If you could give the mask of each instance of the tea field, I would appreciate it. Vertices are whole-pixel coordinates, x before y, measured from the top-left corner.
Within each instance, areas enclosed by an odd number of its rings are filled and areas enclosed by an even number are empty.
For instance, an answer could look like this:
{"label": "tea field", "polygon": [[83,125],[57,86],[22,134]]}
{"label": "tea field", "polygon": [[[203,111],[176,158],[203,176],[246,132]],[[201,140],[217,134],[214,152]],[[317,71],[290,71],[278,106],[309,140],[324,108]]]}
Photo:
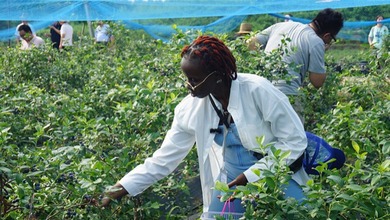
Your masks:
{"label": "tea field", "polygon": [[[69,51],[57,52],[48,45],[44,48],[27,51],[21,51],[13,47],[1,47],[0,62],[0,219],[185,219],[192,214],[201,212],[199,198],[193,196],[194,179],[198,177],[196,149],[193,149],[176,171],[136,197],[122,199],[113,203],[110,208],[100,209],[99,202],[106,187],[114,184],[124,175],[156,150],[161,143],[172,121],[174,108],[187,93],[184,84],[185,78],[180,69],[180,49],[193,38],[193,34],[178,32],[170,43],[166,43],[140,36],[135,37],[130,31],[118,25],[114,27],[118,37],[114,46],[107,48],[96,47],[88,37],[80,38],[80,43]],[[322,175],[314,177],[305,189],[308,198],[304,206],[290,200],[282,200],[280,192],[273,190],[282,184],[276,181],[287,173],[275,173],[275,186],[262,179],[260,192],[268,193],[266,197],[247,196],[248,200],[259,205],[247,210],[246,217],[255,219],[390,219],[390,157],[390,59],[387,51],[378,60],[365,48],[352,56],[337,57],[337,50],[330,50],[326,58],[329,75],[324,87],[318,90],[309,85],[303,91],[306,98],[306,129],[324,138],[334,147],[341,149],[346,153],[347,161],[341,170],[328,170],[323,166],[318,168]],[[239,72],[248,72],[270,78],[279,70],[284,68],[278,53],[267,55],[260,52],[249,52],[241,39],[231,40],[224,35],[220,35],[236,56]],[[254,190],[250,195],[257,195]]]}

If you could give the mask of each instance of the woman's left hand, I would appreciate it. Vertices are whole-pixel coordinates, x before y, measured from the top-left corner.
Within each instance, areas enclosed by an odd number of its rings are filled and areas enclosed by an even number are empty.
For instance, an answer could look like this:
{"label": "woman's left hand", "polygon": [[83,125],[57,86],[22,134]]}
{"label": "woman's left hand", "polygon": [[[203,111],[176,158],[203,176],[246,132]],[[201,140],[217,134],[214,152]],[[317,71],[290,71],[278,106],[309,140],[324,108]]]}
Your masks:
{"label": "woman's left hand", "polygon": [[[237,179],[235,179],[229,183],[228,182],[228,187],[230,188],[234,186],[242,185],[246,185],[248,183],[247,179],[243,173],[240,174],[240,175],[235,178]],[[232,196],[229,197],[226,201],[227,201],[231,202],[235,200],[234,195],[236,194],[233,192]],[[218,196],[219,200],[221,197],[222,196]]]}

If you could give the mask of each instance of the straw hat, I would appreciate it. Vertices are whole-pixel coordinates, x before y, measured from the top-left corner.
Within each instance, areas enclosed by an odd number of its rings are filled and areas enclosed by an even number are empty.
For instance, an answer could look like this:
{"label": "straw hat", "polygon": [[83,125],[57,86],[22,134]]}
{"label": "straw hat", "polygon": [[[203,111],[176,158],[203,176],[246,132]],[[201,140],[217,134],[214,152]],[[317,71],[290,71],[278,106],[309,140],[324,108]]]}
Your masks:
{"label": "straw hat", "polygon": [[252,25],[248,23],[241,23],[239,32],[236,33],[239,34],[247,34],[251,32],[252,30]]}

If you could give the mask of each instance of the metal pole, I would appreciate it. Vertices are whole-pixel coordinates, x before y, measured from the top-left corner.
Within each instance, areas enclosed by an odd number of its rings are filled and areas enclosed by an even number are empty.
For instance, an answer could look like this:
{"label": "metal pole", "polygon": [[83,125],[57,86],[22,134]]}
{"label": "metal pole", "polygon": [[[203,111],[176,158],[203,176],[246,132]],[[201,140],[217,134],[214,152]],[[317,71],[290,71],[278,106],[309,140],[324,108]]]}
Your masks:
{"label": "metal pole", "polygon": [[[8,47],[11,47],[11,39],[12,38],[8,39]],[[10,21],[8,20],[7,22],[8,26],[8,30],[10,30]]]}
{"label": "metal pole", "polygon": [[87,19],[88,27],[90,35],[93,38],[94,37],[93,32],[92,24],[91,24],[89,12],[88,1],[84,1],[84,6]]}
{"label": "metal pole", "polygon": [[[8,11],[8,17],[10,17],[10,8],[9,1],[7,1]],[[8,47],[11,47],[11,42],[12,36],[8,41]],[[8,19],[8,30],[10,30],[10,22]]]}

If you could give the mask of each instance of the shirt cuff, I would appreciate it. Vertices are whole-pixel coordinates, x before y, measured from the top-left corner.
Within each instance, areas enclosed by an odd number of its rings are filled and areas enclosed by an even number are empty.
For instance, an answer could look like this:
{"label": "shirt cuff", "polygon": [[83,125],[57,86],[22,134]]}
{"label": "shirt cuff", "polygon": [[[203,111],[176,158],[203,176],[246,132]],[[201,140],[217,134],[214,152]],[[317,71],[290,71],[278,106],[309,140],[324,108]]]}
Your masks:
{"label": "shirt cuff", "polygon": [[250,169],[249,169],[245,171],[244,170],[244,174],[247,179],[247,181],[251,183],[254,182],[258,181],[260,178],[261,177],[256,174]]}

